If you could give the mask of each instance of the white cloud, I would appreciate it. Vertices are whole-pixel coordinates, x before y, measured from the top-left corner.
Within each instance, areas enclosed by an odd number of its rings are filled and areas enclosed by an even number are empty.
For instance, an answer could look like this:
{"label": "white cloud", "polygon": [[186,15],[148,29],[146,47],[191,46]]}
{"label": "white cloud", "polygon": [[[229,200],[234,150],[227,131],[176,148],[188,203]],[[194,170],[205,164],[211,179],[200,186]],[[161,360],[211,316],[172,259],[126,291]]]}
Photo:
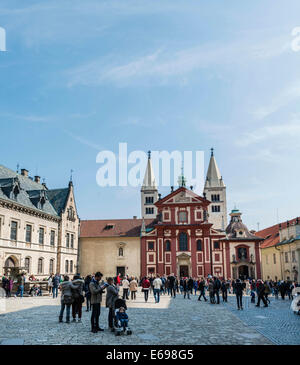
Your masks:
{"label": "white cloud", "polygon": [[[252,41],[247,43],[243,41],[235,42],[230,44],[216,43],[206,44],[182,50],[172,51],[165,49],[162,47],[148,54],[139,57],[128,62],[113,66],[111,60],[115,58],[112,55],[106,64],[104,59],[100,58],[93,61],[67,71],[66,73],[69,80],[68,86],[73,86],[77,84],[86,85],[95,85],[110,82],[120,85],[142,78],[150,78],[153,83],[153,77],[157,77],[164,82],[166,78],[177,76],[183,76],[194,71],[217,65],[226,66],[235,64],[240,65],[244,65],[252,61],[258,61],[278,56],[285,52],[289,49],[286,37],[277,37],[273,39],[268,39],[256,43]],[[187,79],[185,78],[179,80],[182,85],[187,84]]]}
{"label": "white cloud", "polygon": [[247,147],[251,145],[256,144],[267,141],[269,143],[275,139],[279,139],[278,143],[286,142],[287,137],[290,140],[295,138],[299,140],[300,130],[300,120],[299,116],[295,115],[291,121],[284,123],[275,125],[273,124],[266,125],[255,130],[245,133],[236,140],[236,145],[239,147]]}

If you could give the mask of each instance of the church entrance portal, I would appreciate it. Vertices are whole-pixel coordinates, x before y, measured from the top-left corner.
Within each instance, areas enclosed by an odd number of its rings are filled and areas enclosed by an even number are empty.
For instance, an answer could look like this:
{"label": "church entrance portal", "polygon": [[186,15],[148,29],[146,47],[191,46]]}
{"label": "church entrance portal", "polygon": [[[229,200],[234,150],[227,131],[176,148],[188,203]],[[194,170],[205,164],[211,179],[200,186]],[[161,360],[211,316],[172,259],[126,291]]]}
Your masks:
{"label": "church entrance portal", "polygon": [[244,265],[243,265],[241,266],[240,266],[238,270],[239,274],[239,278],[242,280],[246,280],[249,276],[249,271],[248,266]]}

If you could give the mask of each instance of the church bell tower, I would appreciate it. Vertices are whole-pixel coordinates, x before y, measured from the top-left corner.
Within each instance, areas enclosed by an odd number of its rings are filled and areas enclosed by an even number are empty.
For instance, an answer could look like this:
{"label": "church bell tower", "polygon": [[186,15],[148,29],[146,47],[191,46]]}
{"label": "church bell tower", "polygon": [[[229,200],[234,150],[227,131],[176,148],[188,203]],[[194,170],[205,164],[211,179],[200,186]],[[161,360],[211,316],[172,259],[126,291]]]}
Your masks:
{"label": "church bell tower", "polygon": [[157,215],[157,209],[155,205],[158,199],[158,191],[154,174],[151,161],[151,151],[148,151],[148,157],[147,166],[141,190],[141,217],[147,219],[155,219]]}
{"label": "church bell tower", "polygon": [[226,187],[224,183],[223,179],[220,173],[216,160],[214,156],[214,150],[212,147],[211,152],[211,156],[204,188],[204,193],[206,194],[206,198],[211,201],[209,208],[209,216],[208,221],[213,224],[213,228],[218,230],[225,231],[227,224],[227,212],[226,191]]}

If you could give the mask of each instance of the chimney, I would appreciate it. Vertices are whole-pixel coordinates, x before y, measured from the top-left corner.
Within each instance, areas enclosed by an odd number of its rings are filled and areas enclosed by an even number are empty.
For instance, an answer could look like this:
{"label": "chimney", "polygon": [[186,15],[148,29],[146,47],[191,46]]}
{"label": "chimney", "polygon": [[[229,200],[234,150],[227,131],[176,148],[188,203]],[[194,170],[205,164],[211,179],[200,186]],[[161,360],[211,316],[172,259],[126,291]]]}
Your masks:
{"label": "chimney", "polygon": [[174,187],[172,185],[171,187],[171,192],[173,192],[174,191]]}
{"label": "chimney", "polygon": [[40,176],[34,176],[34,180],[36,183],[40,183]]}
{"label": "chimney", "polygon": [[21,168],[21,175],[27,177],[28,177],[29,170],[28,172],[28,170],[23,168],[22,170]]}

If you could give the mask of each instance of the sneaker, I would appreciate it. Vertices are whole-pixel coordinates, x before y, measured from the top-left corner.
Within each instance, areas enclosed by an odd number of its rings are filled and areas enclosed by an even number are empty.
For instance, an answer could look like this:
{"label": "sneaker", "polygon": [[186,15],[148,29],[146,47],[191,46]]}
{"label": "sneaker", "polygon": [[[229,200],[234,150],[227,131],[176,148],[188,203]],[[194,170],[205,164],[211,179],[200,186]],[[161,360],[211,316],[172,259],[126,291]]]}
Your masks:
{"label": "sneaker", "polygon": [[72,322],[76,322],[76,318],[73,318]]}
{"label": "sneaker", "polygon": [[63,320],[61,319],[59,319],[59,323],[63,323]]}

